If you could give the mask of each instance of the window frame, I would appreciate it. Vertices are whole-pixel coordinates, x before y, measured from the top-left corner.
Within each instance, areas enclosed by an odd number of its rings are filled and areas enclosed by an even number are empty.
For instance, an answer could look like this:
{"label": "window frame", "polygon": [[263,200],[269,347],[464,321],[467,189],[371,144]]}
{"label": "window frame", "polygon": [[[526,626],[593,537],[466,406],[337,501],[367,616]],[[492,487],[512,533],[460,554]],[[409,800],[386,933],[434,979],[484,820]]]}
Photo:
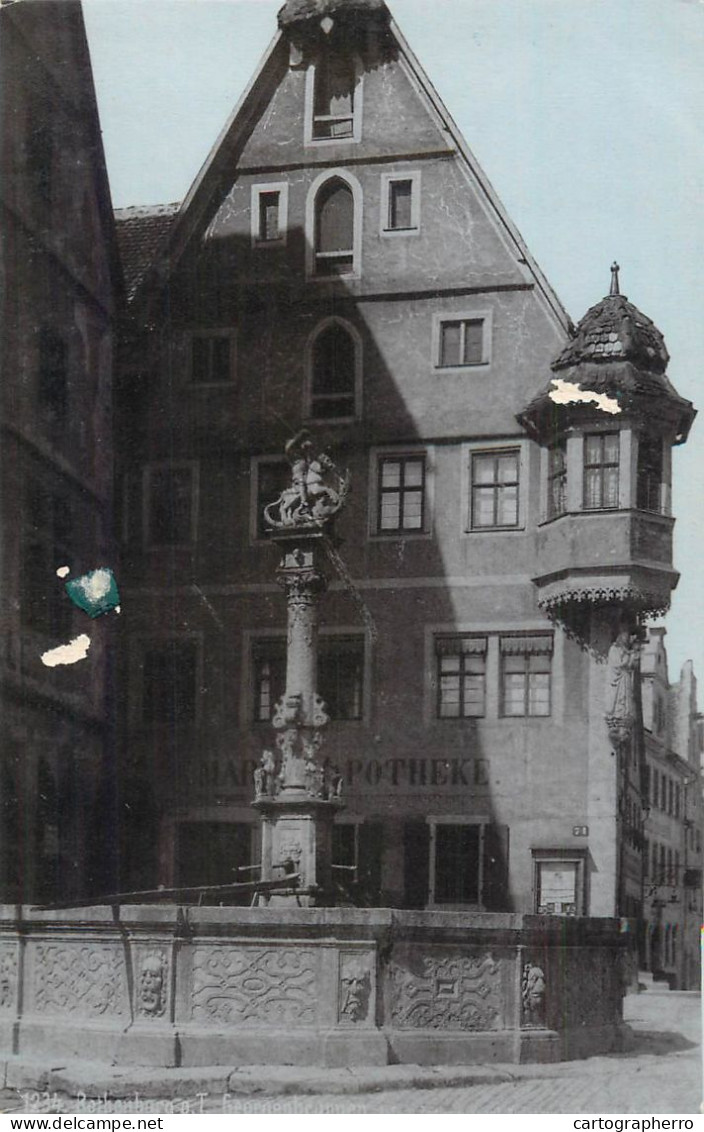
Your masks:
{"label": "window frame", "polygon": [[[362,411],[361,401],[363,372],[363,341],[360,331],[349,321],[336,315],[332,315],[325,318],[318,323],[311,332],[306,342],[304,354],[305,370],[303,416],[307,424],[326,425],[351,422],[360,419]],[[313,395],[315,351],[315,345],[319,337],[333,324],[338,324],[350,335],[354,349],[354,370],[353,413],[344,416],[330,417],[313,416],[314,399]]]}
{"label": "window frame", "polygon": [[[547,448],[547,480],[546,521],[553,521],[567,514],[569,510],[568,501],[568,462],[567,437],[562,437]],[[554,507],[553,486],[558,481],[561,485],[561,508]],[[562,465],[555,470],[553,463],[553,457],[558,452],[562,453]]]}
{"label": "window frame", "polygon": [[[437,374],[464,374],[487,369],[492,363],[493,313],[492,308],[481,308],[470,310],[464,308],[457,311],[447,311],[435,312],[433,316],[432,339],[432,354],[431,363],[433,371]],[[442,342],[442,331],[445,324],[458,322],[462,324],[469,322],[482,322],[482,357],[480,361],[443,365],[441,360]]]}
{"label": "window frame", "polygon": [[[421,196],[421,171],[417,169],[407,171],[385,172],[381,174],[379,232],[382,237],[414,236],[420,234]],[[397,182],[411,182],[411,224],[407,227],[392,227],[390,223],[390,216],[392,193],[391,186]]]}
{"label": "window frame", "polygon": [[[609,429],[601,431],[585,431],[583,435],[583,449],[582,472],[583,479],[582,492],[582,510],[586,513],[606,511],[614,511],[620,509],[620,496],[622,473],[621,437],[620,430]],[[601,460],[597,463],[588,462],[588,448],[590,439],[597,438],[600,442],[600,449],[603,454],[605,447],[605,441],[606,437],[616,437],[618,452],[616,462]],[[600,474],[599,478],[600,488],[599,494],[601,502],[596,506],[587,505],[588,481],[587,473],[591,470],[598,470]],[[606,470],[615,467],[617,473],[615,494],[616,498],[615,504],[604,505],[604,474]]]}
{"label": "window frame", "polygon": [[[305,258],[307,282],[334,285],[361,278],[362,272],[362,253],[363,195],[361,184],[355,176],[345,169],[338,167],[324,169],[311,183],[307,193],[305,223],[306,241]],[[317,203],[318,195],[327,183],[334,180],[339,180],[345,183],[352,192],[353,202],[353,238],[351,270],[341,275],[329,274],[319,274],[317,270],[318,259],[317,246]]]}
{"label": "window frame", "polygon": [[[315,137],[315,122],[324,116],[315,116],[315,99],[316,77],[320,57],[323,50],[329,49],[329,45],[325,45],[306,69],[306,80],[304,102],[304,146],[309,147],[349,145],[359,143],[362,138],[364,90],[364,68],[361,59],[357,53],[352,53],[352,63],[354,68],[355,82],[353,91],[352,122],[352,131],[350,135],[332,138]],[[348,117],[340,114],[339,118]]]}
{"label": "window frame", "polygon": [[[190,389],[229,388],[235,383],[237,370],[237,328],[194,328],[189,331],[188,340],[188,385]],[[208,341],[218,339],[229,340],[229,376],[223,380],[194,381],[194,347],[195,341],[200,339]],[[212,354],[209,359],[209,370],[212,375]]]}
{"label": "window frame", "polygon": [[[499,644],[499,715],[501,719],[542,720],[553,718],[554,655],[555,651],[554,632],[545,631],[528,634],[505,632],[498,632]],[[549,661],[547,689],[548,693],[548,712],[531,712],[531,679],[530,660],[532,656],[549,656]],[[526,665],[523,671],[523,713],[506,712],[506,675],[522,674],[506,672],[504,657],[525,657]],[[503,640],[528,641],[539,637],[549,642],[551,648],[532,652],[529,648],[503,651],[502,644]],[[533,675],[539,676],[547,674],[538,670]]]}
{"label": "window frame", "polygon": [[193,642],[195,649],[193,701],[194,705],[193,719],[177,724],[177,727],[191,730],[197,728],[202,721],[203,651],[203,632],[198,630],[190,630],[177,632],[157,633],[139,633],[131,637],[129,659],[129,717],[132,730],[144,732],[164,731],[174,726],[170,721],[144,720],[145,685],[144,668],[146,655],[150,648],[157,646],[165,647],[169,641]]}
{"label": "window frame", "polygon": [[[197,544],[199,512],[199,462],[195,460],[173,461],[163,460],[149,463],[142,469],[142,526],[145,550],[159,550],[192,549]],[[187,541],[171,542],[155,542],[152,537],[152,498],[154,474],[162,470],[174,471],[184,469],[191,472],[190,536]]]}
{"label": "window frame", "polygon": [[[427,909],[435,909],[448,911],[457,910],[483,911],[484,905],[483,901],[485,878],[485,829],[492,824],[490,817],[485,815],[467,816],[454,814],[452,815],[429,815],[426,820],[430,830],[428,870],[428,892]],[[477,902],[437,901],[437,850],[437,831],[439,827],[478,827],[477,896]]]}
{"label": "window frame", "polygon": [[[496,449],[477,449],[470,452],[469,465],[469,502],[468,529],[473,533],[481,533],[519,529],[521,525],[521,452],[519,447],[508,448]],[[516,522],[508,524],[495,522],[489,525],[476,525],[475,520],[475,492],[483,488],[491,488],[493,492],[493,508],[494,518],[498,517],[500,493],[502,488],[515,487],[516,503]],[[475,483],[475,459],[492,457],[495,461],[493,481],[487,484]],[[498,477],[498,460],[508,456],[516,456],[517,476],[516,480],[502,483]]]}
{"label": "window frame", "polygon": [[[586,867],[587,857],[587,849],[559,848],[531,848],[533,875],[533,909],[535,915],[551,915],[567,918],[582,917],[587,914],[588,902],[587,882],[588,872]],[[540,872],[541,864],[558,863],[575,865],[575,912],[540,912],[540,897],[541,893]]]}
{"label": "window frame", "polygon": [[[289,184],[285,181],[259,182],[252,184],[250,200],[250,215],[251,247],[256,248],[280,248],[286,245],[288,233],[288,218]],[[261,196],[275,192],[279,194],[278,213],[278,237],[268,240],[261,235]]]}
{"label": "window frame", "polygon": [[[435,677],[436,685],[435,719],[441,721],[461,722],[471,719],[485,719],[487,715],[487,688],[489,671],[488,656],[488,634],[438,634],[434,636],[436,667]],[[460,657],[458,673],[458,715],[443,714],[441,709],[443,704],[443,674],[441,664],[443,654],[438,646],[442,640],[461,642],[456,655]],[[474,675],[482,675],[481,712],[467,713],[463,711],[465,704],[465,678]],[[483,671],[479,673],[466,673],[464,658],[481,656],[483,661]],[[483,649],[463,651],[461,644],[465,639],[472,639],[483,643]],[[447,650],[444,655],[454,655],[454,651]]]}
{"label": "window frame", "polygon": [[[665,442],[663,437],[659,435],[655,436],[641,432],[637,434],[637,448],[635,478],[635,508],[650,514],[665,514],[663,495],[665,483]],[[657,442],[659,449],[660,460],[659,467],[655,473],[657,479],[653,480],[654,467],[645,465],[642,459],[646,444],[651,444]],[[657,501],[657,506],[650,506],[650,494],[655,490]],[[642,486],[647,497],[644,506],[641,493]]]}

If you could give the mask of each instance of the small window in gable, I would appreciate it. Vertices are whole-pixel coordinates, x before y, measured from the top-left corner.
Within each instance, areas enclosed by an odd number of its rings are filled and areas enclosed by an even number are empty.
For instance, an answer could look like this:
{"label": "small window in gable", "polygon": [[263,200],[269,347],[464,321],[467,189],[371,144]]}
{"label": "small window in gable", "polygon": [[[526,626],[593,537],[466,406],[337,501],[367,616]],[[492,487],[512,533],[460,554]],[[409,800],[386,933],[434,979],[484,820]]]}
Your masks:
{"label": "small window in gable", "polygon": [[352,138],[354,134],[356,68],[354,59],[343,51],[331,47],[321,52],[315,65],[314,82],[312,136],[314,140],[335,140]]}
{"label": "small window in gable", "polygon": [[310,393],[309,416],[323,420],[355,417],[358,358],[357,354],[358,346],[349,330],[339,322],[333,321],[323,328],[314,340],[311,356]]}
{"label": "small window in gable", "polygon": [[416,233],[419,227],[420,201],[420,172],[404,174],[382,174],[381,201],[381,234],[385,236],[396,234],[404,235]]}
{"label": "small window in gable", "polygon": [[231,334],[208,333],[206,334],[193,334],[192,341],[191,376],[192,383],[197,385],[222,384],[232,380],[234,353],[234,340]]}
{"label": "small window in gable", "polygon": [[285,243],[286,237],[288,205],[288,185],[284,182],[279,183],[268,183],[253,185],[251,193],[251,238],[253,246],[279,246]]}
{"label": "small window in gable", "polygon": [[354,271],[354,203],[352,190],[345,182],[338,178],[333,178],[322,186],[317,195],[315,206],[315,270],[317,275],[333,275],[348,274]]}
{"label": "small window in gable", "polygon": [[440,329],[440,344],[438,366],[446,368],[481,364],[484,360],[484,319],[459,319],[457,320],[443,320]]}

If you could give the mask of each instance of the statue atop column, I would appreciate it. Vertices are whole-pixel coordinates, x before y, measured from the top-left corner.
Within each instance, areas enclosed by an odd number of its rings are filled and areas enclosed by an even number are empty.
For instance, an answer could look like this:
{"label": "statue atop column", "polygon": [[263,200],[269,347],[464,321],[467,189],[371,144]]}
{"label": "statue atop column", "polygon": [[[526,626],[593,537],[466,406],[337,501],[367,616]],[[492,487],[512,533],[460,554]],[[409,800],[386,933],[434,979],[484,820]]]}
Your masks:
{"label": "statue atop column", "polygon": [[272,530],[287,530],[312,526],[321,527],[341,510],[349,491],[349,474],[339,472],[328,453],[324,452],[314,455],[314,448],[307,430],[302,430],[285,445],[285,454],[291,465],[291,483],[276,500],[264,507],[264,520]]}

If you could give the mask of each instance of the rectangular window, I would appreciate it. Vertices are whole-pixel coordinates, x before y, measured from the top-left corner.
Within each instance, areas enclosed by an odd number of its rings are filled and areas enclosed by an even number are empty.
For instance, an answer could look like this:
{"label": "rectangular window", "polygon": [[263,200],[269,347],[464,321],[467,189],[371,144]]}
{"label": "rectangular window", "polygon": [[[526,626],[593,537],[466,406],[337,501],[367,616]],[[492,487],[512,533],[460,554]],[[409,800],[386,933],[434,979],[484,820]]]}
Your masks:
{"label": "rectangular window", "polygon": [[471,465],[471,507],[470,526],[472,530],[517,527],[519,518],[519,452],[515,450],[492,453],[473,453]]}
{"label": "rectangular window", "polygon": [[[317,691],[326,705],[328,714],[332,720],[360,720],[363,714],[364,666],[364,639],[360,636],[341,637],[319,636],[318,643]],[[258,722],[268,721],[272,718],[274,707],[285,691],[286,666],[286,644],[282,638],[259,639],[253,643],[253,719]]]}
{"label": "rectangular window", "polygon": [[352,138],[354,131],[355,96],[356,74],[354,61],[348,51],[327,47],[321,52],[315,65],[313,107],[313,140],[332,140]]}
{"label": "rectangular window", "polygon": [[413,181],[409,179],[391,181],[389,185],[388,228],[393,230],[412,228],[412,195]]}
{"label": "rectangular window", "polygon": [[189,466],[153,466],[147,469],[147,523],[148,545],[152,547],[186,545],[193,541],[195,512],[194,491],[196,480],[194,469]]}
{"label": "rectangular window", "polygon": [[173,638],[161,643],[146,646],[143,655],[142,690],[142,721],[146,724],[168,724],[176,726],[195,722],[196,712],[197,646],[195,641]]}
{"label": "rectangular window", "polygon": [[547,915],[575,916],[579,914],[580,901],[579,897],[581,862],[568,860],[536,860],[536,889],[537,913]]}
{"label": "rectangular window", "polygon": [[378,531],[383,532],[423,531],[424,527],[425,484],[426,472],[424,455],[415,456],[383,457],[378,460]]}
{"label": "rectangular window", "polygon": [[483,717],[485,713],[486,667],[487,637],[438,637],[436,642],[437,688],[437,718],[454,718]]}
{"label": "rectangular window", "polygon": [[53,493],[41,484],[31,480],[27,483],[23,516],[22,561],[20,597],[22,622],[30,628],[61,640],[69,634],[72,623],[72,606],[62,583],[56,576],[56,569],[75,562],[74,526],[73,511],[70,499]]}
{"label": "rectangular window", "polygon": [[318,642],[318,692],[326,705],[331,720],[360,720],[363,714],[364,640],[361,636],[340,638],[321,636]]}
{"label": "rectangular window", "polygon": [[192,339],[192,354],[191,377],[192,382],[198,385],[226,383],[232,381],[233,340],[230,334],[209,334],[207,335],[194,335]]}
{"label": "rectangular window", "polygon": [[439,333],[439,352],[436,364],[441,368],[462,367],[482,364],[485,360],[485,318],[463,318],[461,319],[445,319],[440,322]]}
{"label": "rectangular window", "polygon": [[567,486],[566,441],[562,440],[549,449],[548,494],[548,518],[554,518],[565,513],[567,509],[567,500],[566,496]]}
{"label": "rectangular window", "polygon": [[435,825],[434,883],[434,904],[479,904],[480,850],[481,825],[455,825],[440,823]]}
{"label": "rectangular window", "polygon": [[551,634],[529,637],[501,637],[500,642],[501,664],[501,712],[504,717],[545,717],[551,714],[551,675],[553,642]]}
{"label": "rectangular window", "polygon": [[663,460],[663,443],[661,438],[644,435],[640,435],[638,441],[637,500],[636,505],[638,509],[660,512],[662,504]]}
{"label": "rectangular window", "polygon": [[251,188],[250,210],[251,214],[251,242],[253,246],[280,245],[286,243],[288,216],[288,198],[289,188],[288,183],[284,181],[253,184]]}
{"label": "rectangular window", "polygon": [[259,239],[263,242],[278,240],[280,236],[279,223],[279,211],[280,195],[278,191],[262,192],[259,197]]}
{"label": "rectangular window", "polygon": [[584,509],[609,509],[618,507],[619,483],[619,433],[599,433],[585,435],[584,462]]}

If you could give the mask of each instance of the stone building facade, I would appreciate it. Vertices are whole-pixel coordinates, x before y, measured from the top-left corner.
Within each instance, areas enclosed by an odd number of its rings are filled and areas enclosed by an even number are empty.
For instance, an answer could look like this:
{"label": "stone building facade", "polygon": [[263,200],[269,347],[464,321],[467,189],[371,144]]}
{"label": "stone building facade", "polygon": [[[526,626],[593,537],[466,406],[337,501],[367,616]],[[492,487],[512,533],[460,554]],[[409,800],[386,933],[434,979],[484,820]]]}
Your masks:
{"label": "stone building facade", "polygon": [[663,628],[651,628],[643,653],[641,665],[646,772],[643,824],[643,863],[644,933],[642,941],[643,967],[658,977],[667,977],[672,985],[686,990],[699,988],[700,932],[702,921],[702,833],[704,826],[701,768],[702,746],[702,722],[697,706],[697,683],[690,660],[683,666],[678,683],[670,685]]}
{"label": "stone building facade", "polygon": [[252,783],[285,677],[285,605],[261,514],[291,476],[283,445],[302,427],[351,474],[352,491],[329,554],[329,588],[321,610],[318,689],[333,716],[324,742],[345,786],[334,840],[342,900],[393,906],[639,917],[643,907],[640,829],[644,759],[637,664],[644,617],[667,606],[678,577],[672,563],[671,446],[685,440],[694,412],[666,379],[667,352],[658,329],[623,296],[614,270],[609,294],[574,328],[382,1],[313,4],[288,2],[280,14],[276,37],[181,207],[124,210],[118,217],[130,301],[130,325],[121,347],[116,426],[121,502],[122,582],[129,605],[120,651],[123,848],[122,887],[226,883],[261,859]]}
{"label": "stone building facade", "polygon": [[118,267],[113,218],[83,18],[78,0],[3,5],[0,11],[0,67],[3,85],[0,125],[3,175],[0,184],[0,362],[2,369],[0,471],[1,500],[2,718],[0,724],[0,899],[7,902],[76,897],[106,882],[109,804],[98,813],[104,759],[110,760],[109,623],[91,622],[90,660],[70,667],[46,667],[40,655],[83,633],[89,619],[72,605],[55,570],[65,565],[74,576],[95,566],[112,564],[112,347]]}

